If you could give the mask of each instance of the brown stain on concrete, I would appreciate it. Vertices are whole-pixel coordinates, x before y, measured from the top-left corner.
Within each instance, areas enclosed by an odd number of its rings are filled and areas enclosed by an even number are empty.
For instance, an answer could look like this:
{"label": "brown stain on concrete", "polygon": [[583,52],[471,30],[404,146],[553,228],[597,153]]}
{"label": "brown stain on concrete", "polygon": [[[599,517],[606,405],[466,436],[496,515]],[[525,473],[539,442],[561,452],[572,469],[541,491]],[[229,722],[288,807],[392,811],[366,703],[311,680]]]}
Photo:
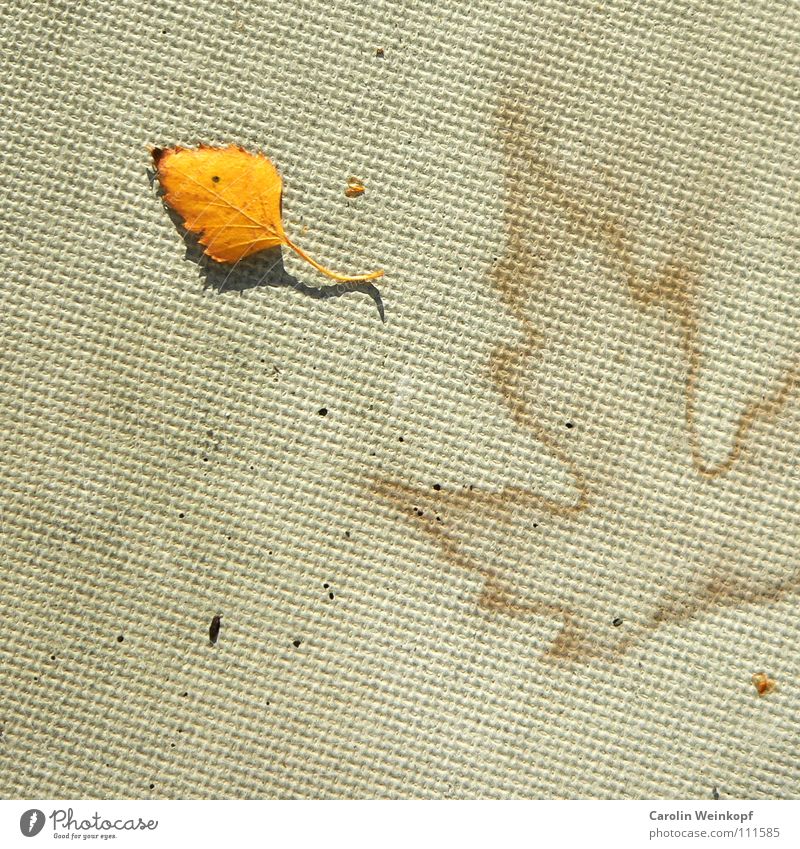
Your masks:
{"label": "brown stain on concrete", "polygon": [[[576,184],[568,183],[531,133],[528,115],[516,105],[504,105],[497,114],[501,141],[507,157],[505,223],[508,237],[506,253],[493,270],[492,281],[503,303],[520,325],[521,343],[497,346],[490,358],[490,374],[514,422],[541,444],[571,473],[575,498],[561,503],[524,488],[507,487],[501,491],[445,491],[438,493],[441,513],[449,519],[484,514],[499,518],[527,508],[552,517],[575,521],[591,508],[594,496],[591,477],[526,407],[524,388],[524,364],[544,348],[545,332],[528,316],[530,292],[547,286],[546,261],[523,246],[529,232],[526,181],[533,177],[537,190],[536,203],[560,208],[573,235],[600,248],[610,267],[623,275],[630,298],[642,310],[661,310],[675,331],[676,365],[684,374],[684,427],[692,468],[698,477],[711,480],[726,476],[747,451],[755,424],[775,419],[796,395],[800,380],[800,357],[796,356],[762,397],[748,403],[736,422],[730,451],[716,463],[708,462],[702,455],[697,422],[697,387],[701,361],[698,337],[697,289],[702,267],[702,232],[695,230],[682,256],[672,256],[653,280],[637,267],[632,248],[632,237],[618,208],[629,195],[607,175],[604,199]],[[375,480],[372,490],[410,519],[429,538],[434,539],[447,563],[481,576],[484,582],[477,604],[484,611],[512,616],[543,616],[560,620],[562,628],[545,656],[555,660],[583,661],[592,656],[618,656],[643,637],[620,636],[610,649],[587,641],[575,610],[566,605],[527,601],[497,572],[461,552],[461,541],[448,531],[449,521],[435,521],[423,511],[408,506],[421,500],[421,489],[397,481]],[[709,608],[778,601],[799,588],[799,570],[789,580],[768,584],[734,585],[714,575],[700,591],[664,599],[652,617],[647,633],[667,623],[690,620]],[[527,259],[521,275],[518,257]]]}
{"label": "brown stain on concrete", "polygon": [[[631,248],[632,239],[625,226],[623,216],[597,197],[575,185],[568,185],[558,173],[558,166],[541,152],[534,138],[525,132],[525,115],[520,110],[507,106],[501,109],[499,117],[503,145],[509,160],[524,158],[530,170],[539,172],[540,202],[560,206],[567,215],[570,225],[583,237],[602,247],[610,263],[623,273],[631,298],[643,308],[660,307],[672,318],[680,334],[679,343],[686,370],[685,423],[693,464],[698,474],[710,479],[722,475],[731,469],[741,454],[753,426],[758,420],[774,418],[800,384],[800,357],[795,357],[764,399],[750,402],[740,416],[735,428],[732,447],[725,458],[716,464],[706,463],[701,452],[697,424],[697,384],[700,366],[696,293],[701,263],[700,249],[691,249],[692,255],[671,258],[655,281],[648,280],[636,267]],[[498,350],[493,370],[495,380],[518,423],[525,424],[516,412],[520,402],[513,396],[515,383],[510,363],[531,355],[541,346],[541,333],[531,322],[522,306],[525,291],[514,268],[500,263],[493,279],[509,309],[523,326],[527,341],[514,351]],[[509,233],[508,258],[523,252],[520,243],[525,231],[524,207],[518,202],[524,197],[512,170],[507,177],[506,225]],[[623,190],[613,185],[613,178],[606,176],[609,198],[626,196]],[[531,267],[526,284],[545,285],[539,270]],[[695,233],[695,243],[701,244],[701,233]],[[535,432],[539,429],[532,423],[527,428]],[[551,449],[547,439],[537,435]]]}

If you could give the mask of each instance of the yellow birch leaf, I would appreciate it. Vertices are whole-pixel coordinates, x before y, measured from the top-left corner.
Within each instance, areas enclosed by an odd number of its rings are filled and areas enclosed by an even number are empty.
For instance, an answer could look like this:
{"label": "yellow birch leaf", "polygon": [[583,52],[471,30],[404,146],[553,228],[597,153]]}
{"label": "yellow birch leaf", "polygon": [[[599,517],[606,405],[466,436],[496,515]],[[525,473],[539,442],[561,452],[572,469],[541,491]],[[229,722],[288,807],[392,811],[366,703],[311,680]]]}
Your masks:
{"label": "yellow birch leaf", "polygon": [[282,179],[273,163],[263,154],[249,152],[238,146],[216,147],[202,145],[195,149],[176,147],[163,149],[154,147],[151,152],[165,203],[183,218],[186,229],[197,235],[206,255],[221,263],[234,263],[268,248],[284,245],[290,248],[316,269],[332,279],[342,282],[369,281],[383,276],[382,269],[361,276],[336,273],[317,262],[288,237],[282,223]]}

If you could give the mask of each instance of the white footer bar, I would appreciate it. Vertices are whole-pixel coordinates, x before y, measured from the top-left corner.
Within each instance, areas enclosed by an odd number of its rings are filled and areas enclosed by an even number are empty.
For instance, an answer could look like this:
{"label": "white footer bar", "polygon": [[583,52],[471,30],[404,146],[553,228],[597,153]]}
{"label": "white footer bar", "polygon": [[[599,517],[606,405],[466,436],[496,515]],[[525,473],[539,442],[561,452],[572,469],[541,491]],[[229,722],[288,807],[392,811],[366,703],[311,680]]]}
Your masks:
{"label": "white footer bar", "polygon": [[651,847],[793,847],[800,847],[800,801],[785,801],[271,801],[0,801],[0,847],[91,844],[148,849],[266,847],[338,849],[402,849],[494,847],[504,848],[553,846],[608,847],[612,849]]}

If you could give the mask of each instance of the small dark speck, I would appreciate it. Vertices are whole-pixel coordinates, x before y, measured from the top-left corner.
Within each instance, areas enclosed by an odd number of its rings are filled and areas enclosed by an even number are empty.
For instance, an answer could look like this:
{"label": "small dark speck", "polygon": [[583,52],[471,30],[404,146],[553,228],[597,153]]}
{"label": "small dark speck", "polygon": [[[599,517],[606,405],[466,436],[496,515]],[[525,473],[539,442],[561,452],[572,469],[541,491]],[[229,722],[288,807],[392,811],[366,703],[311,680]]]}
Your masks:
{"label": "small dark speck", "polygon": [[324,589],[328,589],[330,585],[327,583],[323,583],[323,587]]}
{"label": "small dark speck", "polygon": [[162,29],[162,34],[166,34],[167,32],[167,30],[166,29]]}
{"label": "small dark speck", "polygon": [[345,531],[345,535],[349,540],[350,536],[350,532],[349,531]]}
{"label": "small dark speck", "polygon": [[415,508],[415,513],[420,517],[424,516],[424,512],[418,508]]}
{"label": "small dark speck", "polygon": [[403,441],[404,443],[404,439],[401,435],[399,438],[398,436],[398,441],[402,443]]}
{"label": "small dark speck", "polygon": [[185,518],[185,514],[184,512],[180,512],[178,517],[182,519]]}
{"label": "small dark speck", "polygon": [[301,644],[301,640],[295,640],[294,639],[293,644],[295,648],[299,648]]}
{"label": "small dark speck", "polygon": [[719,794],[717,787],[712,788],[712,798],[715,800],[719,800],[720,797]]}
{"label": "small dark speck", "polygon": [[618,617],[613,620],[612,624],[614,627],[618,627],[622,625],[623,623],[623,619]]}
{"label": "small dark speck", "polygon": [[331,592],[329,594],[329,599],[332,600],[334,599],[334,594],[335,593]]}
{"label": "small dark speck", "polygon": [[376,50],[376,54],[375,54],[377,58],[384,58],[385,56],[385,52],[383,48],[377,48]]}
{"label": "small dark speck", "polygon": [[441,489],[441,485],[437,483],[438,484],[434,484],[432,488],[436,491],[440,491]]}
{"label": "small dark speck", "polygon": [[328,411],[325,407],[319,409],[318,414],[323,417],[327,415]]}
{"label": "small dark speck", "polygon": [[123,635],[119,635],[117,638],[117,642],[121,644],[124,640],[124,636]]}
{"label": "small dark speck", "polygon": [[217,184],[220,180],[219,176],[216,176],[216,175],[212,177],[212,181]]}
{"label": "small dark speck", "polygon": [[574,426],[572,422],[566,422],[566,427],[569,429],[573,428],[573,426]]}
{"label": "small dark speck", "polygon": [[151,788],[149,789],[153,789],[155,788],[155,784],[154,783],[150,783],[149,787]]}
{"label": "small dark speck", "polygon": [[54,654],[50,656],[50,659],[54,661],[56,660],[56,654],[55,656]]}
{"label": "small dark speck", "polygon": [[212,618],[209,630],[209,640],[212,645],[216,644],[218,639],[221,625],[221,615],[216,615]]}
{"label": "small dark speck", "polygon": [[170,743],[170,747],[173,748],[174,748],[176,744],[173,742],[174,743]]}
{"label": "small dark speck", "polygon": [[266,703],[267,707],[268,706],[271,704],[270,700],[267,700]]}
{"label": "small dark speck", "polygon": [[213,438],[214,434],[214,430],[210,429],[206,431],[208,436],[209,437]]}
{"label": "small dark speck", "polygon": [[181,695],[183,697],[188,697],[188,691],[184,691]]}
{"label": "small dark speck", "polygon": [[206,456],[203,457],[203,462],[208,462],[209,460],[210,459]]}

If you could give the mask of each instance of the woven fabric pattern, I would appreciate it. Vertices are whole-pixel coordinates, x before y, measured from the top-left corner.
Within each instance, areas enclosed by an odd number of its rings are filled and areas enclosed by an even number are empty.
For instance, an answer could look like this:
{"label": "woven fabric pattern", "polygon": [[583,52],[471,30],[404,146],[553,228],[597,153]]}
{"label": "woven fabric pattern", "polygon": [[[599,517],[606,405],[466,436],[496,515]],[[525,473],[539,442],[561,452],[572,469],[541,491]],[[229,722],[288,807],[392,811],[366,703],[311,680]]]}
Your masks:
{"label": "woven fabric pattern", "polygon": [[[669,798],[783,798],[800,796],[800,573],[797,532],[800,431],[800,141],[800,13],[796,4],[518,0],[323,2],[6,2],[0,12],[2,379],[2,588],[0,794],[5,797],[166,798],[400,797]],[[228,273],[184,246],[148,177],[149,146],[238,143],[272,157],[283,174],[285,227],[311,254],[340,270],[386,269],[378,284],[386,321],[367,289],[334,288],[296,257],[284,255],[285,271],[257,261]],[[777,690],[759,698],[750,677],[761,670],[776,680]],[[367,186],[360,199],[343,195],[351,174]],[[219,640],[209,644],[208,624],[221,613]]]}

